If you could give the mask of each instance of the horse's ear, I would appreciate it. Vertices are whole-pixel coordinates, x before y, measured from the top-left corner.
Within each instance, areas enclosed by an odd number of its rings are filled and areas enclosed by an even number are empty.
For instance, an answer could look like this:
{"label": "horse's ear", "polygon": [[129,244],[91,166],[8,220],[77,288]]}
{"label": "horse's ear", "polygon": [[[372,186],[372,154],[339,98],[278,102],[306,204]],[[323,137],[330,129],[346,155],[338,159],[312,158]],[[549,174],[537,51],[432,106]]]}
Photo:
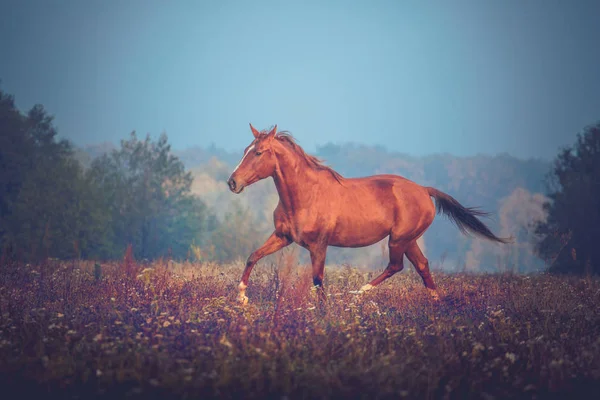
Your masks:
{"label": "horse's ear", "polygon": [[253,127],[251,123],[249,124],[252,132],[255,138],[258,138],[260,136],[260,132]]}
{"label": "horse's ear", "polygon": [[272,129],[267,135],[268,139],[271,140],[274,138],[277,132],[277,125],[275,125]]}

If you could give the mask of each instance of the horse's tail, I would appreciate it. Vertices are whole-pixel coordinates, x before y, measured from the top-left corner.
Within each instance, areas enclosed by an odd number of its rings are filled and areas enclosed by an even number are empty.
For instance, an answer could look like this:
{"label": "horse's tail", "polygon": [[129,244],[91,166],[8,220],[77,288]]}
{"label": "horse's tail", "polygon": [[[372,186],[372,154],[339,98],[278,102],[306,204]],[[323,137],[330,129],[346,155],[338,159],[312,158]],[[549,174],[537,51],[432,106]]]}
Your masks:
{"label": "horse's tail", "polygon": [[493,234],[489,228],[476,217],[482,216],[489,216],[491,213],[484,212],[476,208],[468,208],[463,206],[455,199],[449,195],[431,187],[427,187],[428,194],[434,198],[438,213],[443,213],[451,219],[462,233],[466,234],[469,232],[493,241],[506,244],[513,242],[513,238],[500,238]]}

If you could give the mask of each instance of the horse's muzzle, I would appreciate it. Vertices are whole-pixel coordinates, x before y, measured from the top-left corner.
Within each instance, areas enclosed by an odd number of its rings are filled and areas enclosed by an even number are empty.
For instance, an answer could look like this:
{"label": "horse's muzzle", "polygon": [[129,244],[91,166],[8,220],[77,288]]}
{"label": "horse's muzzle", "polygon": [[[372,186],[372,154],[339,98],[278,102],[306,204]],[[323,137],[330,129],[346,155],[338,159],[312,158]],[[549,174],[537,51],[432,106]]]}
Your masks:
{"label": "horse's muzzle", "polygon": [[227,182],[228,185],[231,191],[237,194],[241,193],[242,189],[243,191],[243,186],[238,186],[235,180],[231,177],[230,177]]}

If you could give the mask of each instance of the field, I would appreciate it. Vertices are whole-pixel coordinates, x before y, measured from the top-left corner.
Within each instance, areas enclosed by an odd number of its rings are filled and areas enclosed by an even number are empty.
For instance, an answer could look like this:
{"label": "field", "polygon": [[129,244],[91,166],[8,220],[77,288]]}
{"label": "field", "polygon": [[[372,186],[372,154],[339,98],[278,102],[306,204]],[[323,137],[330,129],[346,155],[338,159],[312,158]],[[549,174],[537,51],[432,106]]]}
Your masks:
{"label": "field", "polygon": [[248,399],[395,398],[549,398],[580,397],[600,391],[600,281],[596,278],[502,275],[434,274],[443,300],[432,301],[411,266],[363,296],[350,295],[376,273],[345,266],[326,268],[325,280],[328,303],[319,307],[307,266],[297,266],[292,256],[283,255],[275,266],[264,263],[255,268],[247,293],[251,301],[245,308],[234,304],[242,264],[226,265],[162,262],[140,264],[128,259],[119,263],[96,265],[92,262],[49,262],[36,266],[2,265],[0,271],[0,384],[4,393],[18,393],[19,399],[35,396],[70,398],[242,398]]}

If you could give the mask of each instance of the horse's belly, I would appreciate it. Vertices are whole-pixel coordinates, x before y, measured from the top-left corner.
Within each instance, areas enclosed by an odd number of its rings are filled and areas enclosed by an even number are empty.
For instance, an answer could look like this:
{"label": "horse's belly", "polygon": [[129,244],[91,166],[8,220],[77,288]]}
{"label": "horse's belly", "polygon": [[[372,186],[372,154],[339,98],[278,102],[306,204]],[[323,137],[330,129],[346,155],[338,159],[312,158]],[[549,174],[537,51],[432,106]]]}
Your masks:
{"label": "horse's belly", "polygon": [[390,234],[391,226],[384,222],[371,221],[365,224],[364,223],[350,222],[338,224],[333,234],[329,240],[329,245],[339,247],[363,247],[371,245],[378,242]]}

